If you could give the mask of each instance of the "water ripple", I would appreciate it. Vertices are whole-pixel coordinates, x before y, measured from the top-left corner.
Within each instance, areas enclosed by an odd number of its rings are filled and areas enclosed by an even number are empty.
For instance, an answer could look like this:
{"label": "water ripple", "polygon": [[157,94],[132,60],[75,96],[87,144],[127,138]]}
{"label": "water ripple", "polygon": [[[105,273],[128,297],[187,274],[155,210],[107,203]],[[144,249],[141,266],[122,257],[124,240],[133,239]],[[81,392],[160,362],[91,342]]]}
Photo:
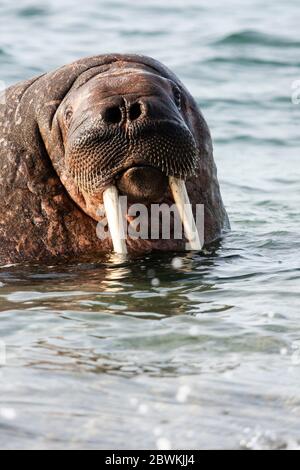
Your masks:
{"label": "water ripple", "polygon": [[300,41],[295,40],[291,40],[290,38],[281,36],[264,33],[260,32],[256,30],[244,30],[229,34],[214,43],[216,45],[256,45],[269,47],[274,48],[296,48],[300,47]]}

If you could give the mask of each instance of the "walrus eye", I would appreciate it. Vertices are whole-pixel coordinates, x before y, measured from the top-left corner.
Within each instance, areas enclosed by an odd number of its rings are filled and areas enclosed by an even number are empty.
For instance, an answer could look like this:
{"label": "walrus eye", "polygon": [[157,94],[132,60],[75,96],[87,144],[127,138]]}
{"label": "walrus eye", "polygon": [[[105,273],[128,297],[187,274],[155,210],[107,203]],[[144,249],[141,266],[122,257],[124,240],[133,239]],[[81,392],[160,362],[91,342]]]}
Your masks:
{"label": "walrus eye", "polygon": [[70,109],[68,109],[65,114],[65,120],[67,125],[69,125],[69,124],[71,120],[73,115],[73,111]]}
{"label": "walrus eye", "polygon": [[181,109],[181,92],[179,88],[178,87],[174,87],[173,91],[174,95],[175,102],[178,108]]}

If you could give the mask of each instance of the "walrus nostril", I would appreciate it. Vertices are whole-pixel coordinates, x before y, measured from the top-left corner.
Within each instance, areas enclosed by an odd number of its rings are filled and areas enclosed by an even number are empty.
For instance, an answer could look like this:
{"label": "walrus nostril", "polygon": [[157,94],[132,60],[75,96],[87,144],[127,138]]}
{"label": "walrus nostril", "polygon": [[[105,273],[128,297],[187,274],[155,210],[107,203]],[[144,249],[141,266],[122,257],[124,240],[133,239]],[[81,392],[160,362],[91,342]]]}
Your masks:
{"label": "walrus nostril", "polygon": [[132,105],[131,106],[129,110],[129,117],[130,121],[132,121],[136,120],[142,115],[143,111],[140,103],[137,102]]}
{"label": "walrus nostril", "polygon": [[103,115],[103,120],[108,124],[117,124],[121,122],[123,117],[123,116],[122,112],[120,108],[116,106],[106,109]]}

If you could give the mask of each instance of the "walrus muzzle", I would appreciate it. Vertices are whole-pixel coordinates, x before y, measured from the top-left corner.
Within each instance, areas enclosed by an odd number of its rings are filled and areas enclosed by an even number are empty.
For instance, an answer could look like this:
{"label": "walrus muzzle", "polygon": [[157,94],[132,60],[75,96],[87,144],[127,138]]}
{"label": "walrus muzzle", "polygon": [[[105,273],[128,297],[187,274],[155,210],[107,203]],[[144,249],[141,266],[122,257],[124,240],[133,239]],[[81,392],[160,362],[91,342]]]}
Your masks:
{"label": "walrus muzzle", "polygon": [[195,173],[197,162],[197,146],[191,133],[185,125],[170,121],[144,121],[143,123],[135,124],[127,128],[121,128],[117,125],[107,128],[103,128],[100,123],[94,123],[92,127],[84,130],[74,140],[70,139],[66,154],[66,161],[68,169],[80,189],[85,191],[92,195],[100,191],[102,187],[113,181],[125,170],[135,166],[148,166],[158,170],[165,176],[174,176],[184,180]]}
{"label": "walrus muzzle", "polygon": [[187,209],[186,205],[191,206],[184,181],[195,174],[198,161],[198,151],[194,137],[184,121],[172,104],[162,101],[157,105],[149,99],[129,105],[125,99],[118,96],[113,98],[113,102],[99,106],[99,116],[78,127],[74,130],[70,129],[66,151],[66,166],[79,189],[92,196],[97,196],[102,194],[115,251],[126,253],[126,244],[122,237],[123,229],[120,217],[120,209],[118,199],[120,193],[126,195],[130,202],[149,204],[164,202],[168,188],[170,188],[179,211],[190,242],[194,240],[193,248],[200,251],[201,247],[191,207]]}

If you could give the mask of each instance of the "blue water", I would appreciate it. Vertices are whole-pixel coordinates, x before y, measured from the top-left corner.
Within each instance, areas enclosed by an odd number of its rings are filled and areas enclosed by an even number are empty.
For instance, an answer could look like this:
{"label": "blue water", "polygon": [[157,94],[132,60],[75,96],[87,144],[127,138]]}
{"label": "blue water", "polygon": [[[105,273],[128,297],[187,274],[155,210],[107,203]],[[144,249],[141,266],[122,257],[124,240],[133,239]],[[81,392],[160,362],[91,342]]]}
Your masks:
{"label": "blue water", "polygon": [[113,257],[94,263],[63,266],[14,266],[0,269],[0,355],[5,343],[7,356],[0,369],[0,448],[175,448],[239,448],[262,449],[300,447],[300,309],[299,216],[300,196],[299,133],[300,105],[291,104],[292,83],[300,78],[299,1],[278,2],[273,0],[181,1],[85,0],[12,1],[2,0],[0,6],[0,79],[8,85],[88,55],[111,52],[135,52],[153,56],[174,70],[194,94],[211,128],[222,191],[232,224],[232,232],[214,252],[202,256],[182,255],[175,263],[171,254],[121,262]]}

